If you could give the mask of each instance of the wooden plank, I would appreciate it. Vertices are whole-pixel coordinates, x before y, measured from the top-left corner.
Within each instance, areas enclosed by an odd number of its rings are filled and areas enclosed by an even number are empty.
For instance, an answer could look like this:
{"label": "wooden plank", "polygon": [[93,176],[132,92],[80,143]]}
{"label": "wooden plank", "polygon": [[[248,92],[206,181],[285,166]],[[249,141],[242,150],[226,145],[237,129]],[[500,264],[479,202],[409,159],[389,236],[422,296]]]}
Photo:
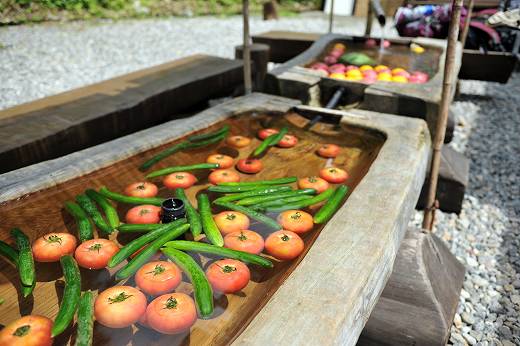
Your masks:
{"label": "wooden plank", "polygon": [[201,55],[191,57],[125,75],[103,82],[8,109],[0,112],[0,160],[5,163],[0,168],[0,173],[38,162],[54,158],[134,132],[169,120],[177,114],[213,97],[227,95],[241,84],[241,61]]}
{"label": "wooden plank", "polygon": [[[269,273],[253,271],[253,281],[243,295],[227,295],[216,300],[218,315],[207,321],[199,320],[190,333],[174,337],[151,333],[141,328],[114,330],[96,326],[95,341],[108,346],[115,340],[119,344],[226,344],[236,338],[235,344],[266,345],[271,340],[287,340],[287,344],[296,345],[305,340],[313,344],[320,342],[354,344],[388,277],[424,177],[430,142],[426,125],[423,121],[364,111],[340,112],[303,107],[295,112],[318,112],[326,117],[333,115],[342,117],[340,125],[318,125],[310,134],[298,133],[303,139],[297,155],[275,148],[271,159],[266,157],[270,166],[276,161],[277,165],[260,177],[271,177],[275,174],[307,174],[316,169],[315,146],[325,140],[352,143],[341,161],[345,165],[367,162],[364,155],[378,155],[369,167],[353,167],[354,186],[358,182],[345,204],[321,231],[313,232],[307,239],[306,255],[293,262],[285,262]],[[71,219],[61,211],[62,202],[87,187],[108,184],[116,190],[133,181],[143,179],[135,166],[145,158],[184,136],[204,127],[215,128],[224,120],[232,125],[232,133],[253,134],[259,125],[257,120],[272,117],[274,122],[289,121],[294,132],[304,123],[299,115],[288,113],[284,120],[280,116],[297,102],[263,94],[253,94],[212,108],[190,119],[177,120],[54,160],[0,175],[0,212],[7,217],[2,221],[5,228],[33,220],[35,224],[25,230],[31,231],[31,239],[50,230],[75,230]],[[46,291],[47,295],[35,297],[33,311],[55,314],[57,298],[54,282],[61,276],[57,264],[39,268],[37,291]],[[15,290],[16,274],[6,271],[0,279],[0,286],[6,301],[2,307],[10,312],[0,316],[0,323],[20,314]],[[171,164],[199,162],[216,148],[204,148],[176,155],[159,164],[158,168]],[[86,285],[94,289],[112,285],[107,272],[88,273],[84,275]],[[369,148],[375,135],[385,141],[381,148],[363,152],[362,148]],[[316,315],[327,322],[327,328],[314,328]],[[70,331],[58,340],[58,344],[66,343]],[[189,285],[183,284],[181,291],[190,292]],[[22,303],[22,311],[27,312],[31,307]],[[191,199],[199,187],[188,191]],[[127,208],[119,206],[119,212],[123,215]],[[1,240],[7,238],[6,231],[0,233]],[[249,152],[239,151],[240,158]],[[125,242],[119,235],[116,240]]]}
{"label": "wooden plank", "polygon": [[486,53],[483,53],[479,51],[464,49],[462,57],[462,63],[458,78],[467,79],[489,81],[503,83],[507,83],[510,77],[513,72],[518,59],[510,53],[502,52],[496,52],[490,51]]}
{"label": "wooden plank", "polygon": [[321,35],[317,33],[309,33],[286,31],[271,31],[252,36],[253,43],[260,43],[268,45],[270,48],[270,61],[277,63],[282,63],[289,60],[308,49]]}

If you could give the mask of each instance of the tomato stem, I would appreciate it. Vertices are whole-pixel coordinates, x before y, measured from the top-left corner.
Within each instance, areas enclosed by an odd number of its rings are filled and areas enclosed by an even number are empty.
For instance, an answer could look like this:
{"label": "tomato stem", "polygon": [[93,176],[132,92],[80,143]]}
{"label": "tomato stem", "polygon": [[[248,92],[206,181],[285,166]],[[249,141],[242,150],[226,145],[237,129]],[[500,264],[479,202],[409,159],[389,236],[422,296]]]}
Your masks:
{"label": "tomato stem", "polygon": [[172,296],[166,300],[166,301],[164,309],[172,309],[177,307],[178,303],[176,299]]}
{"label": "tomato stem", "polygon": [[111,297],[108,298],[110,304],[122,302],[129,298],[133,296],[134,295],[128,295],[127,293],[123,291],[113,298]]}
{"label": "tomato stem", "polygon": [[157,264],[154,269],[154,270],[147,272],[147,274],[153,274],[155,276],[160,274],[164,272],[165,270],[164,266]]}
{"label": "tomato stem", "polygon": [[139,214],[140,216],[150,213],[150,210],[146,209],[141,209],[139,212]]}
{"label": "tomato stem", "polygon": [[90,252],[91,251],[97,251],[99,254],[99,251],[102,247],[103,246],[99,243],[97,243],[93,245],[88,248]]}
{"label": "tomato stem", "polygon": [[183,175],[175,175],[176,180],[177,179],[180,179],[181,180],[185,178],[185,176]]}
{"label": "tomato stem", "polygon": [[144,183],[139,185],[135,188],[138,190],[143,190],[147,188],[145,186]]}
{"label": "tomato stem", "polygon": [[237,270],[236,267],[228,265],[224,265],[223,267],[217,264],[218,267],[221,268],[224,273],[230,273]]}
{"label": "tomato stem", "polygon": [[285,234],[284,233],[280,239],[283,241],[289,241],[290,239],[291,238],[287,235]]}
{"label": "tomato stem", "polygon": [[236,215],[232,213],[228,213],[226,216],[226,219],[229,220],[234,220],[236,217]]}
{"label": "tomato stem", "polygon": [[241,230],[240,236],[239,234],[238,238],[240,241],[244,241],[248,239],[243,233]]}
{"label": "tomato stem", "polygon": [[29,325],[24,325],[18,328],[17,328],[13,334],[13,336],[22,337],[28,334],[31,328],[31,326]]}
{"label": "tomato stem", "polygon": [[301,218],[301,213],[297,211],[298,212],[293,213],[290,217],[292,217],[290,218],[296,220]]}
{"label": "tomato stem", "polygon": [[317,178],[316,176],[312,176],[308,178],[308,181],[312,183],[313,183],[317,182]]}
{"label": "tomato stem", "polygon": [[57,235],[53,234],[54,235],[51,235],[46,238],[44,238],[47,242],[52,243],[59,243],[61,246],[62,242],[62,238]]}

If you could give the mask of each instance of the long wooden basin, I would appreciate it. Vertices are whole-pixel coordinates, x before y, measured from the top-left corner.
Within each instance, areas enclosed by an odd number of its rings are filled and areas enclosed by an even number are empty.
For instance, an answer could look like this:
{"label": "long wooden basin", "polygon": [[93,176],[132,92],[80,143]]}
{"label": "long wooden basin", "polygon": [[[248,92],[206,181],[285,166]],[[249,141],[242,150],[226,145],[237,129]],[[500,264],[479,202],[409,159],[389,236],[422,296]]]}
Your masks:
{"label": "long wooden basin", "polygon": [[[198,320],[188,333],[172,336],[160,334],[138,325],[131,328],[111,329],[95,324],[94,345],[222,345],[231,343],[242,344],[354,344],[388,277],[408,220],[418,197],[425,171],[430,142],[426,124],[421,120],[377,114],[365,111],[341,112],[301,107],[293,100],[260,94],[253,94],[212,108],[188,119],[177,120],[51,161],[45,162],[5,174],[0,176],[0,215],[2,222],[1,240],[9,241],[9,228],[20,227],[33,239],[51,231],[67,231],[76,235],[76,228],[71,218],[63,211],[63,203],[89,187],[106,186],[120,192],[128,184],[142,179],[144,174],[136,168],[147,157],[198,130],[208,131],[228,123],[232,133],[254,137],[257,130],[263,126],[287,126],[301,141],[292,149],[274,148],[262,159],[266,168],[256,177],[241,175],[244,181],[295,175],[300,177],[314,175],[327,161],[313,153],[320,143],[331,142],[341,145],[341,153],[335,160],[335,164],[346,168],[350,175],[346,183],[351,191],[344,205],[324,227],[316,227],[304,237],[306,251],[294,261],[278,262],[273,269],[259,269],[251,266],[253,280],[239,294],[215,295],[215,313],[210,320]],[[59,264],[37,264],[37,284],[33,299],[24,300],[20,297],[16,270],[1,259],[2,269],[0,276],[0,296],[6,300],[0,307],[0,323],[4,325],[21,316],[32,313],[55,318],[63,287]],[[254,140],[250,147],[239,151],[220,145],[178,153],[158,164],[157,168],[173,165],[203,162],[208,155],[217,151],[245,158],[260,141]],[[94,271],[82,270],[82,288],[100,291],[115,284],[111,270]],[[309,117],[316,114],[336,120],[329,124],[319,123],[308,130],[303,129]],[[67,344],[74,341],[75,328],[70,328],[55,340],[56,345]],[[187,191],[193,202],[196,193],[207,186],[206,174],[199,173],[199,184]],[[127,235],[112,234],[111,238],[123,244],[133,239]],[[186,279],[177,290],[192,295],[191,285]],[[268,232],[254,223],[252,228],[266,236]],[[119,213],[122,217],[128,208],[118,204]],[[168,197],[172,193],[163,188],[159,196]],[[212,258],[200,257],[204,266]]]}

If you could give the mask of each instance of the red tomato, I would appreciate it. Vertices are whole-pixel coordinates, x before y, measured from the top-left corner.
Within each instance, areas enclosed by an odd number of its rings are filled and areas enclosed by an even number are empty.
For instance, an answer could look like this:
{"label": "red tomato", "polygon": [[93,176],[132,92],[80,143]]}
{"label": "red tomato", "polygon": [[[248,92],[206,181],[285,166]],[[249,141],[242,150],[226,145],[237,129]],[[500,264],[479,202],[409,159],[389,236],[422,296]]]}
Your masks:
{"label": "red tomato", "polygon": [[214,163],[219,164],[219,168],[224,169],[226,169],[232,167],[234,163],[234,159],[231,157],[227,155],[219,154],[215,154],[208,156],[208,157],[206,161],[208,163]]}
{"label": "red tomato", "polygon": [[20,318],[9,324],[0,331],[0,346],[51,346],[53,342],[51,332],[53,321],[46,317],[35,315],[28,315]]}
{"label": "red tomato", "polygon": [[63,255],[73,254],[77,244],[76,238],[72,235],[68,233],[51,233],[38,238],[32,245],[32,250],[35,262],[55,262],[60,260]]}
{"label": "red tomato", "polygon": [[309,231],[313,228],[314,224],[312,215],[303,211],[299,210],[288,210],[281,213],[278,217],[278,221],[282,228],[296,233],[304,233]]}
{"label": "red tomato", "polygon": [[236,182],[240,181],[240,177],[239,174],[233,171],[225,169],[218,169],[214,171],[208,176],[208,179],[212,184],[217,185],[218,183],[227,182]]}
{"label": "red tomato", "polygon": [[298,142],[298,138],[292,135],[284,135],[277,145],[278,146],[284,148],[289,148],[295,146]]}
{"label": "red tomato", "polygon": [[146,311],[147,303],[145,295],[136,288],[129,286],[115,286],[105,290],[97,296],[94,306],[94,315],[98,323],[111,328],[125,328],[137,322]]}
{"label": "red tomato", "polygon": [[221,233],[228,234],[236,231],[245,230],[249,228],[250,223],[249,218],[245,215],[239,212],[233,211],[224,211],[214,216],[214,220]]}
{"label": "red tomato", "polygon": [[298,180],[298,185],[300,189],[310,188],[314,189],[319,193],[320,193],[326,190],[329,186],[328,182],[323,179],[319,177],[313,176],[304,178]]}
{"label": "red tomato", "polygon": [[188,172],[177,172],[168,175],[163,179],[163,183],[168,189],[183,188],[188,188],[194,185],[197,181],[196,177],[192,174]]}
{"label": "red tomato", "polygon": [[140,205],[142,206],[137,206],[130,209],[126,214],[125,219],[127,223],[134,224],[142,224],[155,223],[159,223],[160,217],[161,208],[157,206],[151,205]]}
{"label": "red tomato", "polygon": [[323,144],[318,150],[318,154],[323,157],[330,158],[335,158],[339,154],[340,148],[340,147],[334,144]]}
{"label": "red tomato", "polygon": [[146,323],[152,328],[160,333],[169,334],[177,334],[187,330],[197,321],[197,313],[194,301],[191,297],[183,293],[170,293],[158,297],[149,304],[146,310]]}
{"label": "red tomato", "polygon": [[99,238],[85,241],[76,248],[75,255],[78,265],[87,269],[101,269],[106,267],[109,261],[119,250],[119,246],[114,242],[110,240]]}
{"label": "red tomato", "polygon": [[237,163],[237,168],[240,172],[254,174],[259,172],[263,169],[263,165],[261,161],[257,159],[240,159]]}
{"label": "red tomato", "polygon": [[227,141],[226,141],[228,145],[229,145],[236,148],[241,148],[246,147],[250,144],[251,140],[251,139],[248,138],[243,136],[230,136],[232,137],[228,137]]}
{"label": "red tomato", "polygon": [[156,196],[158,192],[158,188],[155,184],[147,182],[137,182],[127,186],[124,191],[125,194],[129,196],[138,197],[143,198],[154,197]]}
{"label": "red tomato", "polygon": [[258,137],[263,140],[270,136],[271,135],[278,133],[279,133],[279,130],[271,128],[265,128],[267,129],[262,129],[258,131]]}
{"label": "red tomato", "polygon": [[261,235],[255,232],[248,230],[240,230],[242,231],[237,231],[227,234],[224,238],[224,246],[231,249],[250,253],[257,254],[261,253],[264,247],[264,241]]}
{"label": "red tomato", "polygon": [[244,288],[248,283],[250,279],[250,272],[247,266],[243,263],[237,260],[231,259],[223,259],[215,262],[210,265],[207,270],[206,273],[207,278],[214,290],[225,293],[232,293],[237,292]]}
{"label": "red tomato", "polygon": [[347,180],[348,176],[348,173],[344,170],[339,168],[333,167],[327,167],[329,168],[324,168],[320,170],[320,177],[321,177],[331,183],[341,183]]}
{"label": "red tomato", "polygon": [[271,234],[266,240],[265,244],[265,248],[269,254],[277,259],[282,260],[290,260],[295,258],[301,254],[304,249],[304,243],[302,239],[295,233],[290,231],[285,230],[281,230]]}
{"label": "red tomato", "polygon": [[155,296],[171,292],[180,284],[182,276],[181,272],[175,264],[165,261],[156,261],[147,263],[140,268],[135,275],[135,280],[136,284],[144,293]]}

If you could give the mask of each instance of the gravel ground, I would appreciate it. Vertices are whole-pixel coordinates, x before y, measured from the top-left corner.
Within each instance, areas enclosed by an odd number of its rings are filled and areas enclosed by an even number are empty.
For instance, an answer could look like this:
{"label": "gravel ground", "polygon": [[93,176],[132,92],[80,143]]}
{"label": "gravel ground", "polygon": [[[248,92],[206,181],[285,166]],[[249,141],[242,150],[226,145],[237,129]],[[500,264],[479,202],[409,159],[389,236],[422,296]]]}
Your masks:
{"label": "gravel ground", "polygon": [[[520,175],[520,92],[520,75],[516,74],[507,85],[463,80],[461,87],[462,94],[454,103],[452,107],[458,118],[454,139],[450,145],[467,156],[471,160],[469,185],[466,194],[461,215],[437,212],[436,234],[446,240],[451,250],[466,267],[467,271],[458,309],[449,341],[456,345],[520,345],[520,189],[518,183]],[[413,224],[420,225],[423,213],[417,212]]]}
{"label": "gravel ground", "polygon": [[[462,82],[461,95],[452,106],[458,117],[454,140],[451,145],[471,159],[470,181],[461,216],[437,212],[436,233],[448,243],[452,251],[467,268],[466,278],[450,341],[456,345],[520,345],[520,191],[517,182],[520,176],[519,156],[520,152],[520,75],[516,74],[508,85],[466,81]],[[241,42],[241,20],[238,16],[224,19],[206,17],[188,19],[176,18],[156,20],[57,24],[0,28],[0,109],[74,88],[195,53],[204,53],[228,57],[233,57],[233,47]],[[327,27],[327,21],[321,16],[312,15],[267,22],[254,18],[251,23],[252,33],[275,29],[296,31],[323,32]],[[363,21],[353,19],[337,19],[336,32],[358,34],[363,33]],[[411,224],[420,225],[423,212],[417,212]],[[389,37],[396,33],[389,30]]]}

